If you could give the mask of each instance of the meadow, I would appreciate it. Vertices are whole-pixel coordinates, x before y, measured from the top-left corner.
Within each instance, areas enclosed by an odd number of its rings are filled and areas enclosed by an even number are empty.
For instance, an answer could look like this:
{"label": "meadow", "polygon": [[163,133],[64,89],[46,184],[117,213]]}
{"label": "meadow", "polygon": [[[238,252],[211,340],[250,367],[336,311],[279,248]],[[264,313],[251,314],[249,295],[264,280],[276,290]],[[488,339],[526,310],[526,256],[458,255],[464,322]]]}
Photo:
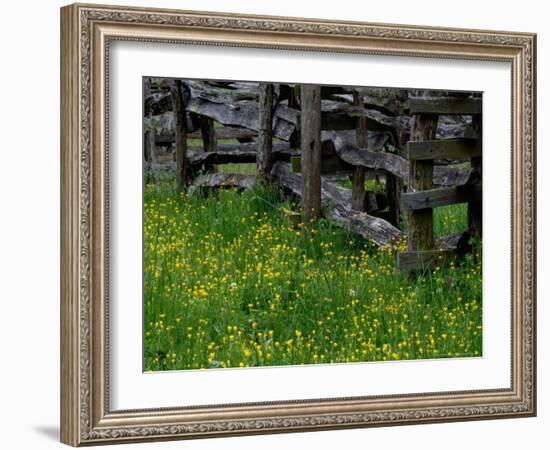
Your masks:
{"label": "meadow", "polygon": [[[180,193],[174,189],[171,180],[144,185],[144,367],[146,371],[354,362],[482,356],[481,243],[474,243],[474,251],[455,264],[412,276],[400,272],[395,266],[395,248],[375,246],[323,219],[308,232],[291,224],[284,210],[300,210],[274,188],[260,186],[246,191],[221,190],[214,195],[202,192]],[[465,204],[434,209],[434,230],[438,236],[467,229]]]}

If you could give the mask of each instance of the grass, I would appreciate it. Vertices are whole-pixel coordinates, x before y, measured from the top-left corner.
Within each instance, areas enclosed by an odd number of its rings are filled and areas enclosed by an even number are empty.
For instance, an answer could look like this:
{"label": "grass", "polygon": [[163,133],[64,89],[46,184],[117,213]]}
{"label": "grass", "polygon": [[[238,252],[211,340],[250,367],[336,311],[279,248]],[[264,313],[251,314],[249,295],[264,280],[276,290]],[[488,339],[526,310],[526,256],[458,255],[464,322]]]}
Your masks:
{"label": "grass", "polygon": [[[481,265],[469,255],[457,266],[442,268],[415,278],[400,273],[395,266],[395,248],[377,248],[322,219],[310,234],[291,226],[282,209],[296,209],[275,191],[262,187],[240,193],[228,190],[213,196],[178,194],[169,181],[145,187],[144,208],[144,364],[147,371],[396,360],[480,356],[482,347]],[[438,229],[447,231],[465,221],[460,208],[442,208],[434,215]],[[462,215],[455,223],[454,213]]]}
{"label": "grass", "polygon": [[217,168],[218,172],[223,173],[233,174],[254,175],[256,174],[256,163],[230,163],[228,164],[218,165]]}
{"label": "grass", "polygon": [[[375,192],[384,192],[386,187],[375,178],[365,179],[364,186],[365,190]],[[341,186],[350,189],[352,188],[352,181],[348,178],[346,179],[337,180],[337,183]]]}
{"label": "grass", "polygon": [[433,221],[434,225],[433,228],[435,236],[443,236],[463,231],[468,229],[467,210],[467,203],[463,203],[459,204],[456,204],[433,208]]}

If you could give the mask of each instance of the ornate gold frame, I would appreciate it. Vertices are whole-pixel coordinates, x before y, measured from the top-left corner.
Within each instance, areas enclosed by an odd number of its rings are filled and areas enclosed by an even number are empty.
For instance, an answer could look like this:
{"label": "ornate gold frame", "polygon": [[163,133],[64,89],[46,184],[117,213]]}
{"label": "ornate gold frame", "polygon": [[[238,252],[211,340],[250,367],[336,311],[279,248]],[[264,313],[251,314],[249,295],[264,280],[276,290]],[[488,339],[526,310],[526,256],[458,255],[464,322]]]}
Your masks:
{"label": "ornate gold frame", "polygon": [[[536,220],[535,203],[535,130],[536,38],[535,34],[363,23],[219,13],[164,10],[75,4],[61,9],[61,241],[61,441],[74,446],[152,440],[206,437],[464,420],[533,416],[536,410],[535,303]],[[106,101],[108,49],[111,40],[126,40],[192,43],[230,46],[504,61],[512,64],[512,303],[512,384],[509,389],[440,393],[429,393],[379,397],[300,401],[154,410],[114,411],[109,410],[107,360],[108,353],[107,242],[107,121]]]}

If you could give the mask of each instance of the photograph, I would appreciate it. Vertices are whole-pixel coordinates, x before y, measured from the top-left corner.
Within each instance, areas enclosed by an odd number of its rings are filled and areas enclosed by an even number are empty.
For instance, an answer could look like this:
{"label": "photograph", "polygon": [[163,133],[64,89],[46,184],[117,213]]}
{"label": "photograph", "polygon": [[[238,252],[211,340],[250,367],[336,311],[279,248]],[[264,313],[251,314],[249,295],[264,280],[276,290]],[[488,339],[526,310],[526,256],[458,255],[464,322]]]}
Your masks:
{"label": "photograph", "polygon": [[482,92],[429,90],[410,87],[323,85],[245,80],[188,79],[145,76],[143,81],[143,368],[144,372],[328,364],[348,364],[446,358],[479,358],[483,356],[482,278]]}
{"label": "photograph", "polygon": [[[59,301],[58,316],[59,358],[42,357],[59,363],[60,441],[71,446],[148,442],[240,436],[268,449],[269,434],[301,433],[306,440],[315,431],[340,430],[363,428],[381,445],[388,442],[384,429],[397,426],[407,446],[415,428],[430,430],[417,439],[425,449],[439,428],[441,437],[432,448],[464,444],[449,436],[450,425],[462,437],[477,429],[476,442],[491,446],[496,438],[518,448],[525,433],[510,433],[510,420],[537,416],[537,331],[537,258],[537,103],[537,33],[542,27],[519,8],[513,25],[482,5],[428,18],[425,9],[406,2],[379,15],[372,9],[301,6],[281,0],[289,9],[255,11],[225,6],[225,11],[166,8],[143,4],[132,6],[74,4],[61,7],[56,43],[59,53],[59,121]],[[35,196],[52,184],[30,182],[27,189]],[[33,206],[30,224],[34,230],[43,217]],[[19,255],[28,259],[18,240],[13,240]],[[34,161],[44,174],[56,171]]]}

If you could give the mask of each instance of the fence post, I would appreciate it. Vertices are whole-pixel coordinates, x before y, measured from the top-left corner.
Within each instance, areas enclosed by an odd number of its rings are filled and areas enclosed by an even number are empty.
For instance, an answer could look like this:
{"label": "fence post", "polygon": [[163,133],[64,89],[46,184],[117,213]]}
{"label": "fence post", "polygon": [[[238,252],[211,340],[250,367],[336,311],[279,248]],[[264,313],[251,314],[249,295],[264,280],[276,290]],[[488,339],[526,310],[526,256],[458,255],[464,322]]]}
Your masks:
{"label": "fence post", "polygon": [[151,95],[151,78],[145,77],[144,77],[142,81],[143,81],[143,99],[144,99]]}
{"label": "fence post", "polygon": [[203,150],[206,152],[215,152],[217,145],[217,141],[213,119],[205,116],[199,116],[201,135],[203,142]]}
{"label": "fence post", "polygon": [[150,183],[156,183],[155,174],[153,167],[157,162],[156,153],[156,134],[155,130],[151,128],[147,128],[144,133],[144,142],[143,165],[144,169],[148,176]]}
{"label": "fence post", "polygon": [[320,86],[310,85],[301,85],[301,171],[302,175],[301,180],[302,186],[302,208],[305,215],[305,222],[308,223],[315,221],[320,217],[321,203],[321,91]]}
{"label": "fence post", "polygon": [[[403,179],[392,174],[393,173],[386,172],[386,184],[385,189],[389,207],[387,220],[393,225],[400,229],[403,227],[403,219],[402,196],[404,185]],[[393,140],[394,146],[397,150],[396,154],[399,156],[406,156],[404,148],[406,144],[410,130],[406,133],[403,131],[394,133]]]}
{"label": "fence post", "polygon": [[188,174],[187,147],[187,127],[186,112],[185,108],[190,96],[189,88],[180,80],[173,80],[170,84],[170,90],[172,98],[174,119],[175,135],[176,174],[176,184],[178,189],[182,191],[186,189]]}
{"label": "fence post", "polygon": [[[358,166],[354,168],[352,178],[352,209],[360,211],[365,211],[366,195],[364,184],[365,184],[365,168]],[[359,149],[368,147],[367,132],[367,122],[366,117],[361,116],[356,119],[356,144]],[[361,88],[353,89],[353,102],[355,106],[364,107],[364,92]]]}
{"label": "fence post", "polygon": [[[408,215],[409,222],[408,239],[408,251],[428,250],[432,250],[434,245],[433,226],[433,209],[431,208],[416,210],[409,210]],[[433,160],[410,160],[409,190],[414,192],[431,189],[433,186]],[[414,116],[410,137],[411,141],[418,141],[431,140],[435,138],[437,128],[438,116],[429,114],[419,114]]]}
{"label": "fence post", "polygon": [[273,104],[274,91],[273,84],[267,83],[260,83],[259,88],[259,121],[257,159],[257,165],[256,176],[257,181],[265,183],[269,182],[271,167],[272,141]]}
{"label": "fence post", "polygon": [[148,163],[157,164],[156,145],[156,133],[154,129],[148,128],[145,132],[144,147],[145,145],[144,151],[144,155],[145,159]]}
{"label": "fence post", "polygon": [[[482,201],[468,202],[468,225],[470,236],[482,237]],[[473,134],[482,142],[482,115],[473,115],[472,122]],[[478,174],[480,182],[483,183],[482,176],[482,157],[471,158],[471,167]]]}

